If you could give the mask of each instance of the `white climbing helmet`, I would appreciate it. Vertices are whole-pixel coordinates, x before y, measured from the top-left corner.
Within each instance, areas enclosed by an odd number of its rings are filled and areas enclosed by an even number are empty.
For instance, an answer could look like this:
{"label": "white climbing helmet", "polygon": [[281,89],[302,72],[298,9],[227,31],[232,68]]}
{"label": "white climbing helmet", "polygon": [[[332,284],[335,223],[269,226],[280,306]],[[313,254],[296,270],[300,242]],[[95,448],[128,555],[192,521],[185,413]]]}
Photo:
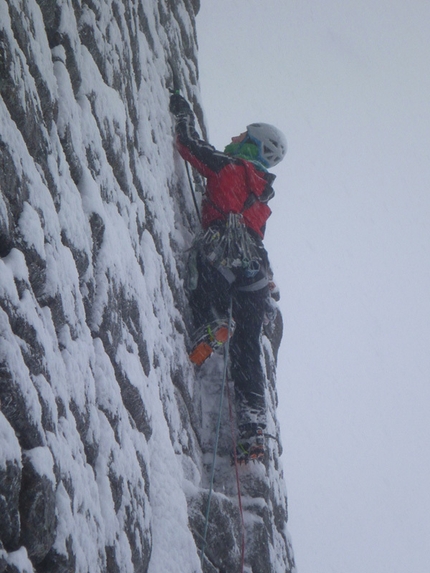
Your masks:
{"label": "white climbing helmet", "polygon": [[272,167],[276,165],[285,157],[287,150],[287,142],[283,133],[272,125],[264,123],[254,123],[247,126],[247,132],[249,137],[258,145],[260,152],[260,157],[267,166],[268,167]]}

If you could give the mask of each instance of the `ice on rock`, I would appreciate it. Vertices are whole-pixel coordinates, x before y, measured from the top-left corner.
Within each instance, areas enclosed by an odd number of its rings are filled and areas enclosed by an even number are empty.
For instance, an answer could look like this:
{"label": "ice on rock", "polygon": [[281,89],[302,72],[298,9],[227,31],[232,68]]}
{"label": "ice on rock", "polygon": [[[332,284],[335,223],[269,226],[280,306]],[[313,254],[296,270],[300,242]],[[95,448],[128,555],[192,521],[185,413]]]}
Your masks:
{"label": "ice on rock", "polygon": [[[184,167],[174,147],[172,118],[168,108],[172,61],[183,79],[187,98],[199,102],[195,24],[196,1],[108,1],[101,3],[0,0],[0,303],[0,507],[4,518],[0,527],[0,571],[33,572],[191,573],[224,571],[226,563],[239,570],[241,530],[234,470],[230,464],[228,418],[224,420],[210,519],[210,536],[202,570],[200,552],[208,493],[209,456],[213,442],[213,417],[219,395],[217,357],[207,377],[195,372],[187,356],[189,313],[184,285],[187,253],[198,223]],[[245,502],[246,570],[255,573],[293,572],[294,562],[286,528],[286,498],[278,447],[273,441],[266,466],[242,468],[241,480]],[[277,434],[274,376],[268,382],[270,433]],[[274,365],[267,350],[264,358]]]}

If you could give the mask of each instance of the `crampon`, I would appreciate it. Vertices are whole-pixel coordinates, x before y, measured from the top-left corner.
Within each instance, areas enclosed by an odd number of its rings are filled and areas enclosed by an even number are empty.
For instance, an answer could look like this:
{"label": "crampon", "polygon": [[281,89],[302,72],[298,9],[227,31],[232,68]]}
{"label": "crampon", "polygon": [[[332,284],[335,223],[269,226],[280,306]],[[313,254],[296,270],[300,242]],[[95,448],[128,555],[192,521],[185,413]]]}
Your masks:
{"label": "crampon", "polygon": [[237,461],[240,465],[247,464],[251,461],[256,462],[254,461],[264,462],[265,455],[264,436],[262,428],[258,428],[255,435],[243,440],[239,440],[236,449],[236,455],[231,457],[233,465]]}

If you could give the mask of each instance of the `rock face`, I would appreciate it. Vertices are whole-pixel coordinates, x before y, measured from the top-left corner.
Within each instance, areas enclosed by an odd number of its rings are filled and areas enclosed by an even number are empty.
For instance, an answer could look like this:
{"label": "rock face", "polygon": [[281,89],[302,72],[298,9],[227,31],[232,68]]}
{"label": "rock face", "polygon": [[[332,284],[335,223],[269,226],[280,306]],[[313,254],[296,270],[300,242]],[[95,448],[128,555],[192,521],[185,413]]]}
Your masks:
{"label": "rock face", "polygon": [[[229,461],[231,446],[228,398],[224,399],[222,432],[216,462],[204,556],[201,551],[207,513],[216,417],[221,387],[222,357],[215,357],[197,374],[187,358],[189,313],[184,285],[186,254],[198,224],[182,161],[174,149],[167,87],[172,84],[172,63],[183,82],[185,94],[194,107],[204,134],[204,122],[199,100],[195,21],[199,0],[0,0],[0,571],[27,573],[132,573],[231,573],[241,570],[242,538],[246,547],[243,571],[250,573],[291,573],[295,567],[286,527],[287,509],[279,443],[271,439],[267,463],[239,468],[237,477]],[[267,368],[267,395],[270,408],[269,434],[279,436],[276,419],[275,358],[269,341],[263,335],[262,346]],[[244,512],[239,512],[238,483]]]}

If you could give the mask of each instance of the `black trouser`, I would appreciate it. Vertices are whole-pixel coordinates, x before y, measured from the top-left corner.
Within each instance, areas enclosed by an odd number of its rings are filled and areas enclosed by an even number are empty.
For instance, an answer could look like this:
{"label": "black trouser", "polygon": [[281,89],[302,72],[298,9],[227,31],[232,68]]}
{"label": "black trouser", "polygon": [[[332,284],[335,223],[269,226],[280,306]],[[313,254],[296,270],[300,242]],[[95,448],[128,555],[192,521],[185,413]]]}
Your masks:
{"label": "black trouser", "polygon": [[[197,256],[198,279],[197,288],[190,293],[190,305],[193,313],[196,330],[216,319],[228,317],[230,301],[232,299],[232,313],[236,326],[234,334],[230,342],[230,366],[231,376],[234,383],[238,426],[253,423],[265,426],[265,378],[261,363],[261,351],[260,336],[269,293],[267,285],[257,290],[245,291],[239,290],[245,283],[250,284],[249,280],[244,281],[238,272],[237,279],[232,284],[202,256]],[[267,271],[263,268],[257,280]]]}

